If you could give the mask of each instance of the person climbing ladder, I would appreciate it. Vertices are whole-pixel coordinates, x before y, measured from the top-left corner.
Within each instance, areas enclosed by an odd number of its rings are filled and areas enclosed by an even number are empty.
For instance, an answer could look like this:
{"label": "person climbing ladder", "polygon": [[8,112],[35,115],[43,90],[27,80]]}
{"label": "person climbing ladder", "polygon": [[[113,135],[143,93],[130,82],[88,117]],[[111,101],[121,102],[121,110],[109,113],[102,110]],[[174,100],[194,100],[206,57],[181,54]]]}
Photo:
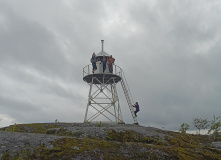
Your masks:
{"label": "person climbing ladder", "polygon": [[134,108],[135,106],[135,111],[134,112],[136,117],[137,117],[136,113],[139,112],[139,106],[137,101],[133,106]]}

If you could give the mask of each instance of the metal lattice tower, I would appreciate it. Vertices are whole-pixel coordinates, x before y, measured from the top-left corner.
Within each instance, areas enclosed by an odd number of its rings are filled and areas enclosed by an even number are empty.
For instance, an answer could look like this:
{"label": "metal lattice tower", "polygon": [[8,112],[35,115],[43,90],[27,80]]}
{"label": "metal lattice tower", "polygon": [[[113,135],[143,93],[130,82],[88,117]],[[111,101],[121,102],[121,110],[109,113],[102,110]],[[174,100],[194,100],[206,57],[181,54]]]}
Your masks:
{"label": "metal lattice tower", "polygon": [[[122,123],[124,123],[120,106],[119,99],[116,86],[118,82],[121,82],[122,87],[129,107],[135,124],[138,124],[136,117],[134,113],[134,109],[132,105],[133,103],[132,95],[131,94],[125,77],[123,73],[123,71],[119,66],[115,65],[113,65],[113,73],[109,73],[108,65],[103,73],[103,65],[100,60],[96,62],[97,68],[93,74],[92,71],[92,65],[88,65],[83,68],[83,79],[90,87],[88,97],[88,101],[85,114],[84,121],[85,123],[94,121],[98,119],[99,118],[103,118],[103,119],[98,121],[104,121],[104,119],[105,119],[111,122]],[[95,56],[100,59],[104,56],[108,58],[109,54],[103,51],[103,40],[101,40],[102,44],[102,50]]]}

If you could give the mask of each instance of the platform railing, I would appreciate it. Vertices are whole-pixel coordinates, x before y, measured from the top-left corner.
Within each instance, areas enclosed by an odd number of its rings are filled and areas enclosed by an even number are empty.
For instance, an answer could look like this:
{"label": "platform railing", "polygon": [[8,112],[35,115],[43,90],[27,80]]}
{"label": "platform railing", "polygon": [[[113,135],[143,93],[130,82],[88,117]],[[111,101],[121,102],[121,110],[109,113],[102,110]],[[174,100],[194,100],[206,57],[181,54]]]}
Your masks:
{"label": "platform railing", "polygon": [[[114,74],[119,76],[122,77],[122,74],[123,70],[118,66],[117,65],[113,64],[113,73],[107,72],[109,73],[101,73],[103,72],[99,73],[95,73],[98,74]],[[92,64],[90,64],[86,66],[83,68],[83,77],[84,77],[88,75],[93,74],[92,71]],[[106,69],[108,70],[108,68],[109,70],[108,65]]]}

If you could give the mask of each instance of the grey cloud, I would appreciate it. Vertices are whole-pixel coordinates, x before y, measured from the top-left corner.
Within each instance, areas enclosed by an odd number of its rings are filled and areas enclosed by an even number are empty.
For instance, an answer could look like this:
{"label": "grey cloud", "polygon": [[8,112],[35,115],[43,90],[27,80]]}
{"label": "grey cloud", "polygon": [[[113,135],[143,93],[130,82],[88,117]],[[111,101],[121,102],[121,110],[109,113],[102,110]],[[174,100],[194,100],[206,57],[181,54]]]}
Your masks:
{"label": "grey cloud", "polygon": [[[88,64],[92,53],[101,51],[100,40],[105,39],[104,47],[105,51],[113,55],[116,59],[116,64],[123,68],[135,101],[140,102],[141,110],[138,115],[138,119],[141,125],[148,125],[177,130],[182,122],[186,122],[190,124],[194,116],[201,116],[207,118],[212,118],[213,114],[220,115],[219,107],[221,103],[220,98],[221,89],[220,80],[221,76],[220,71],[220,27],[220,9],[218,1],[176,1],[172,0],[162,1],[101,1],[46,1],[24,1],[2,0],[0,10],[0,83],[1,97],[0,105],[3,106],[2,114],[10,115],[17,120],[25,122],[50,121],[56,119],[62,119],[66,121],[82,121],[87,101],[89,87],[82,79],[82,68]],[[121,87],[118,87],[123,116],[126,122],[133,123],[132,119],[123,94]],[[19,111],[15,109],[16,104],[21,107]],[[28,100],[18,101],[20,97]],[[31,107],[25,112],[27,106]]]}

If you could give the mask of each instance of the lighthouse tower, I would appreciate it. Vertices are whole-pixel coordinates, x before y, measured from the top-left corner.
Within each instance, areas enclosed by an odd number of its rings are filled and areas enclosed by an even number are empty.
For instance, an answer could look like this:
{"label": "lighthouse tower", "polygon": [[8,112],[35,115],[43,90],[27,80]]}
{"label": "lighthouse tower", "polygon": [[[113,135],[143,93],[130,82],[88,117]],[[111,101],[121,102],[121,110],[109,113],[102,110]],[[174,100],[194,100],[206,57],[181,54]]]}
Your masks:
{"label": "lighthouse tower", "polygon": [[109,71],[108,64],[106,64],[106,68],[103,73],[103,64],[101,61],[104,55],[108,61],[110,55],[104,51],[104,40],[101,40],[101,45],[102,47],[100,52],[96,56],[97,61],[96,63],[97,69],[93,72],[91,63],[83,68],[83,79],[90,87],[89,91],[88,98],[84,120],[85,123],[89,123],[95,121],[106,121],[115,122],[119,124],[124,124],[124,123],[120,106],[119,99],[116,86],[119,83],[121,83],[125,96],[133,118],[135,124],[138,124],[136,117],[134,113],[134,109],[132,105],[134,104],[133,99],[131,94],[125,77],[122,69],[118,65],[113,64],[113,71],[111,72]]}

